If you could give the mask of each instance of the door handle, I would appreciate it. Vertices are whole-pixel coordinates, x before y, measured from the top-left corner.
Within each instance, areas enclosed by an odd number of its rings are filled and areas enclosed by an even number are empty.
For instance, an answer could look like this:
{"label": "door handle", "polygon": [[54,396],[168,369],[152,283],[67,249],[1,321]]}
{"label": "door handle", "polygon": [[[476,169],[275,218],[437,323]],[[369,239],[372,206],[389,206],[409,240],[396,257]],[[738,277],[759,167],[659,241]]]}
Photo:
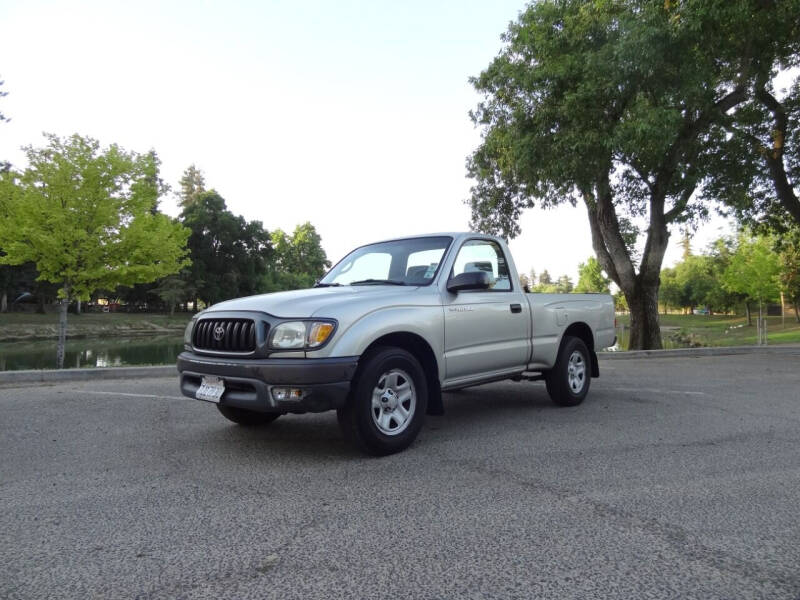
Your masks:
{"label": "door handle", "polygon": [[523,310],[522,309],[521,305],[517,303],[514,303],[510,305],[510,309],[512,313],[519,313]]}

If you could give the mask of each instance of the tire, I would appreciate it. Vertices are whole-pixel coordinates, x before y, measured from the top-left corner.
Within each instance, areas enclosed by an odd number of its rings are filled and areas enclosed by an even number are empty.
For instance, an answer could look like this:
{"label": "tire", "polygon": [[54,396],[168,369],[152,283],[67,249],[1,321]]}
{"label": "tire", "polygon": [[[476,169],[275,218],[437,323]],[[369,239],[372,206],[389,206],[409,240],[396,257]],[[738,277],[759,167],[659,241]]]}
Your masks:
{"label": "tire", "polygon": [[589,351],[585,343],[580,338],[568,336],[564,339],[559,351],[556,363],[552,370],[545,376],[546,387],[551,400],[559,406],[576,406],[582,403],[589,390],[591,378],[591,360]]}
{"label": "tire", "polygon": [[281,416],[282,413],[263,413],[220,404],[217,404],[217,408],[222,415],[229,420],[240,425],[249,427],[262,426],[269,424]]}
{"label": "tire", "polygon": [[403,349],[392,347],[377,348],[364,358],[351,388],[351,393],[345,406],[337,410],[337,417],[344,436],[363,452],[376,456],[383,456],[399,452],[408,447],[417,436],[423,424],[427,408],[428,392],[424,371],[415,357]]}

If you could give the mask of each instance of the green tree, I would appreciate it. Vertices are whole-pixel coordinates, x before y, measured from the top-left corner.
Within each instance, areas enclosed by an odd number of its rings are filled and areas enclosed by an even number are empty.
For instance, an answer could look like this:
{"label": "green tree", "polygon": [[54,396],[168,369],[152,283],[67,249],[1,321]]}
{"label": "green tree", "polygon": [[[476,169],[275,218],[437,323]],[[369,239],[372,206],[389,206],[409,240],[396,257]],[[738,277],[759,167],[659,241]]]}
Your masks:
{"label": "green tree", "polygon": [[180,190],[178,194],[180,206],[185,207],[195,202],[202,193],[206,192],[204,174],[192,163],[184,172],[179,182]]}
{"label": "green tree", "polygon": [[531,288],[533,288],[537,282],[538,280],[537,274],[535,269],[531,267],[529,274],[529,283]]}
{"label": "green tree", "polygon": [[736,239],[724,236],[712,242],[707,253],[711,274],[715,284],[708,293],[707,302],[715,312],[725,312],[733,310],[738,306],[744,305],[747,318],[748,326],[752,325],[749,305],[745,295],[726,289],[723,283],[724,274],[730,264],[731,259],[735,251]]}
{"label": "green tree", "polygon": [[787,300],[792,304],[794,310],[796,322],[800,323],[800,227],[795,227],[779,240],[779,255],[781,267],[780,277],[780,283]]}
{"label": "green tree", "polygon": [[764,303],[777,298],[780,292],[780,284],[779,279],[781,268],[779,256],[773,251],[774,240],[767,236],[753,236],[743,232],[739,237],[737,247],[723,276],[722,284],[730,291],[743,294],[746,298],[759,303],[759,314],[762,315]]}
{"label": "green tree", "polygon": [[185,280],[178,276],[173,275],[164,278],[159,281],[157,286],[150,290],[151,294],[155,295],[159,298],[167,305],[170,317],[174,316],[175,306],[185,299],[189,290],[190,284]]}
{"label": "green tree", "polygon": [[0,263],[11,264],[35,263],[41,280],[58,284],[61,301],[59,325],[58,366],[62,368],[67,324],[67,305],[72,299],[88,300],[94,290],[151,281],[178,271],[188,263],[185,244],[189,232],[165,215],[153,211],[163,190],[159,186],[157,158],[154,153],[140,154],[126,152],[114,144],[102,150],[98,141],[76,135],[64,139],[47,134],[47,145],[41,148],[25,147],[29,167],[20,173],[10,173],[0,181],[0,245],[6,254],[0,258]]}
{"label": "green tree", "polygon": [[547,269],[544,269],[539,276],[538,280],[538,284],[544,285],[548,285],[553,283],[552,278]]}
{"label": "green tree", "polygon": [[604,271],[624,293],[631,311],[631,349],[658,348],[662,346],[658,315],[658,290],[661,267],[671,227],[705,215],[709,206],[696,195],[714,165],[714,152],[725,140],[729,112],[746,100],[754,80],[753,63],[766,52],[762,29],[751,26],[770,17],[775,3],[746,0],[740,2],[605,0],[561,0],[532,3],[508,29],[500,55],[472,83],[485,97],[471,116],[483,130],[483,141],[468,161],[468,172],[475,180],[470,199],[473,227],[511,237],[518,235],[520,212],[535,206],[547,208],[566,202],[586,206],[595,253]]}
{"label": "green tree", "polygon": [[560,293],[564,294],[573,292],[574,285],[571,279],[568,275],[563,275],[558,278],[555,285],[556,289],[556,293]]}
{"label": "green tree", "polygon": [[625,313],[629,312],[629,308],[627,304],[627,301],[624,295],[620,290],[613,295],[615,307],[615,311],[618,312]]}
{"label": "green tree", "polygon": [[330,265],[325,252],[321,245],[321,238],[312,224],[308,222],[297,226],[291,236],[279,229],[275,230],[272,235],[272,243],[275,249],[275,260],[272,273],[266,278],[264,286],[271,291],[275,289],[295,289],[312,286],[318,279],[322,277]]}
{"label": "green tree", "polygon": [[659,293],[659,302],[663,305],[665,314],[668,309],[683,309],[686,305],[683,286],[678,280],[677,272],[675,268],[665,268],[661,270]]}
{"label": "green tree", "polygon": [[711,291],[717,283],[712,276],[710,262],[706,256],[689,255],[686,259],[677,265],[676,270],[678,282],[683,289],[684,306],[688,307],[690,314],[696,306],[707,306],[708,298]]}
{"label": "green tree", "polygon": [[574,291],[580,293],[609,293],[610,289],[610,281],[603,272],[599,263],[595,257],[589,257],[586,262],[579,264],[579,279]]}
{"label": "green tree", "polygon": [[[732,205],[748,223],[757,223],[782,230],[800,223],[800,105],[800,80],[795,69],[800,63],[800,0],[764,1],[767,10],[755,11],[747,15],[750,27],[755,34],[749,52],[753,58],[750,64],[750,77],[752,84],[748,89],[747,98],[723,125],[726,136],[722,137],[716,153],[718,162],[710,184],[706,186],[706,196]],[[786,90],[778,89],[776,75],[794,75]]]}
{"label": "green tree", "polygon": [[273,252],[269,234],[260,221],[248,221],[228,210],[224,199],[215,190],[199,193],[195,201],[185,206],[180,217],[183,223],[191,232],[188,242],[192,264],[186,276],[196,290],[197,297],[209,305],[227,299],[259,293],[261,278],[268,268]]}

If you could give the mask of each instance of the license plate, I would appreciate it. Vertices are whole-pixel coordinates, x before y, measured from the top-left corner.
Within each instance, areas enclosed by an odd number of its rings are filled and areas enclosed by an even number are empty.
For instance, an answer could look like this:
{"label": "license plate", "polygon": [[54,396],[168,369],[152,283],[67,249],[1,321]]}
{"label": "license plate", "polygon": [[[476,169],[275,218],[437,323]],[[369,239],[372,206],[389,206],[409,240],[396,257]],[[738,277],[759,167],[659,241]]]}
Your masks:
{"label": "license plate", "polygon": [[217,403],[219,403],[225,389],[223,380],[217,377],[203,377],[201,384],[195,394],[196,399]]}

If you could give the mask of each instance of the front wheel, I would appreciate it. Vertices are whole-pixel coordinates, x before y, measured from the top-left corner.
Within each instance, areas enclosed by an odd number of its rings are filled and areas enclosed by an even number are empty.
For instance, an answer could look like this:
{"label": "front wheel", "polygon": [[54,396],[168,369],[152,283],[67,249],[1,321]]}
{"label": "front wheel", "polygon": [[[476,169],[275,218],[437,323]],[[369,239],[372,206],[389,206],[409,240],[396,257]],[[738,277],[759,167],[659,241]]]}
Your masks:
{"label": "front wheel", "polygon": [[415,357],[403,349],[390,347],[380,349],[364,358],[346,405],[337,410],[338,421],[345,436],[364,452],[378,456],[386,455],[402,451],[413,442],[422,426],[427,407],[428,393],[424,371]]}
{"label": "front wheel", "polygon": [[281,416],[282,413],[263,413],[220,404],[217,405],[218,410],[224,417],[233,422],[243,426],[261,426],[269,424]]}
{"label": "front wheel", "polygon": [[591,372],[590,354],[586,345],[580,338],[570,336],[564,339],[560,349],[555,366],[545,377],[546,387],[552,401],[559,406],[575,406],[581,403],[589,391]]}

